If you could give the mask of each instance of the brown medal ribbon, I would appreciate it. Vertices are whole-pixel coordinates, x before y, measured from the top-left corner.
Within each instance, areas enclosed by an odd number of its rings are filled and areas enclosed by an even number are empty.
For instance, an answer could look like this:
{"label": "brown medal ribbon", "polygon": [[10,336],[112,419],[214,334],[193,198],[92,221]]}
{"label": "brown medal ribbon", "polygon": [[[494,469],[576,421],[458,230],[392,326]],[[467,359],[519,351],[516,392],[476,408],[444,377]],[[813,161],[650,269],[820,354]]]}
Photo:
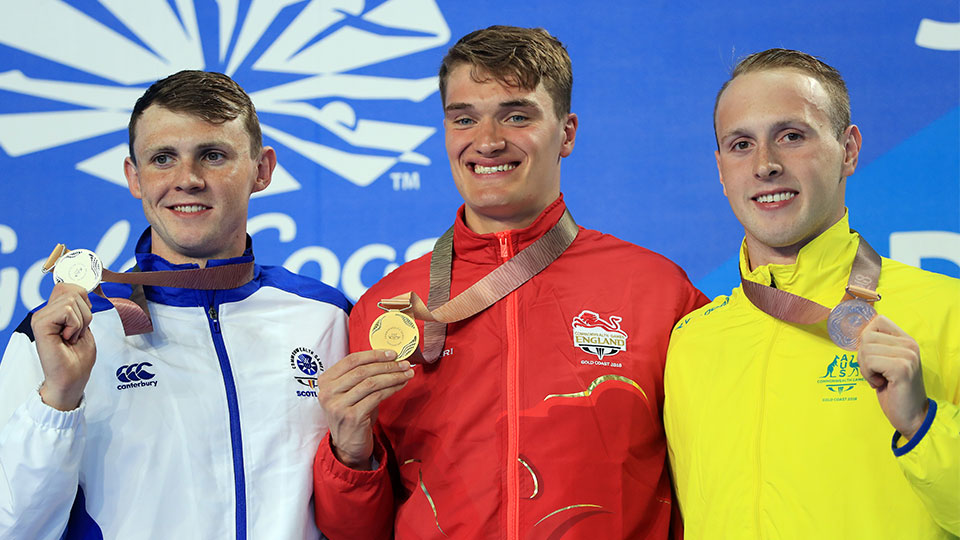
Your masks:
{"label": "brown medal ribbon", "polygon": [[565,210],[559,221],[544,235],[452,299],[450,295],[453,252],[453,226],[436,241],[431,259],[429,296],[426,306],[414,292],[380,301],[379,306],[387,310],[407,311],[416,319],[425,321],[422,358],[426,363],[435,363],[442,353],[447,324],[468,318],[484,310],[513,291],[545,268],[560,256],[578,235],[578,227],[569,212]]}
{"label": "brown medal ribbon", "polygon": [[[137,335],[152,332],[153,328],[142,286],[157,286],[204,290],[222,290],[236,288],[250,281],[254,274],[254,261],[250,262],[195,269],[162,271],[136,271],[121,273],[103,269],[99,281],[133,285],[133,293],[130,298],[107,297],[98,283],[92,291],[109,301],[115,306],[123,324],[125,335]],[[51,271],[61,257],[70,251],[62,244],[58,244],[42,267],[43,272]]]}
{"label": "brown medal ribbon", "polygon": [[881,298],[876,292],[882,264],[881,258],[862,236],[853,261],[844,299],[833,309],[786,291],[745,279],[741,273],[741,283],[744,293],[753,305],[767,314],[784,321],[799,324],[812,324],[828,319],[828,331],[833,342],[846,350],[854,350],[859,346],[860,334],[863,328],[877,313],[871,304]]}

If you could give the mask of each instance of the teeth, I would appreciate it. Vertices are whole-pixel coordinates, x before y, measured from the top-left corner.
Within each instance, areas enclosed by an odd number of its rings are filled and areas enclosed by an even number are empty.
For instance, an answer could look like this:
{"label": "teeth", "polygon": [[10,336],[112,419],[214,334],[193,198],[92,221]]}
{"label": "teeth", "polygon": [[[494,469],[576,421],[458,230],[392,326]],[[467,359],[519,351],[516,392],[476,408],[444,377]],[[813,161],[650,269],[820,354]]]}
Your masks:
{"label": "teeth", "polygon": [[201,205],[177,205],[172,207],[173,210],[186,213],[193,213],[202,211],[207,209],[208,207]]}
{"label": "teeth", "polygon": [[766,203],[779,202],[791,199],[796,195],[796,193],[790,192],[782,192],[778,193],[759,196],[755,199],[761,203]]}
{"label": "teeth", "polygon": [[516,168],[516,165],[512,164],[504,164],[491,167],[481,166],[483,165],[476,164],[474,167],[474,171],[479,174],[491,174],[491,173],[507,171]]}

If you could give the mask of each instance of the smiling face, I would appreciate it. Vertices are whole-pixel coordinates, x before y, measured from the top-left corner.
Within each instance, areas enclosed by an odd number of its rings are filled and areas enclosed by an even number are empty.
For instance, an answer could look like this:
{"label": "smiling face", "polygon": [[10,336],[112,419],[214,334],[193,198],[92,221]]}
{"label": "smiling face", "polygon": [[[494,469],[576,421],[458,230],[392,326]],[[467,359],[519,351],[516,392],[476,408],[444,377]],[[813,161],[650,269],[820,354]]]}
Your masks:
{"label": "smiling face", "polygon": [[205,267],[206,260],[239,256],[244,252],[249,196],[269,185],[276,158],[274,151],[265,146],[257,156],[250,156],[251,140],[240,118],[216,124],[188,114],[179,113],[151,104],[137,121],[134,148],[136,161],[126,158],[124,169],[131,194],[142,201],[144,212],[152,232],[152,252],[174,263],[196,262]]}
{"label": "smiling face", "polygon": [[450,72],[446,86],[444,123],[446,147],[455,184],[465,202],[466,224],[480,234],[526,227],[560,194],[560,159],[570,155],[573,149],[577,125],[577,115],[567,114],[561,119],[557,119],[551,99],[541,83],[535,90],[526,90],[480,74],[483,82],[476,82],[471,75],[471,65],[461,63]]}
{"label": "smiling face", "polygon": [[853,124],[845,129],[838,140],[829,115],[829,96],[819,81],[799,71],[788,69],[774,69],[747,73],[734,78],[719,99],[715,121],[719,147],[716,158],[723,190],[736,216],[744,227],[751,267],[772,263],[793,263],[800,248],[844,217],[845,180],[855,170],[861,142],[859,130]]}

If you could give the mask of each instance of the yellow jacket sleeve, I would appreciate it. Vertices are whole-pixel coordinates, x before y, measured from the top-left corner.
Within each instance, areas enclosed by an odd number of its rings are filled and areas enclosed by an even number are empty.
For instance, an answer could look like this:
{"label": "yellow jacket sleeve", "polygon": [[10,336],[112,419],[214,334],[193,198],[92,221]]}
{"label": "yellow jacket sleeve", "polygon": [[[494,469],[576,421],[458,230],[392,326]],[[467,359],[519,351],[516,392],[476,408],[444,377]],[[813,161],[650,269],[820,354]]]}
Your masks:
{"label": "yellow jacket sleeve", "polygon": [[947,401],[936,401],[931,399],[928,415],[917,434],[903,446],[897,447],[900,440],[899,432],[894,435],[893,450],[906,477],[936,522],[952,534],[960,536],[960,407]]}

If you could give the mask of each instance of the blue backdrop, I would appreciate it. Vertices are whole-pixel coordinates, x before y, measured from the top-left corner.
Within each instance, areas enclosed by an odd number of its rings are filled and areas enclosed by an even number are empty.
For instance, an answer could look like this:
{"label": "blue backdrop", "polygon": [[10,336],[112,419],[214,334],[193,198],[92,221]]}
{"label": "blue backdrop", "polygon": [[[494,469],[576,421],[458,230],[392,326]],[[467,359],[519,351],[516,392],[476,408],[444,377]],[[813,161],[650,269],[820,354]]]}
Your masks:
{"label": "blue backdrop", "polygon": [[138,202],[129,195],[122,173],[128,115],[136,98],[155,80],[186,67],[227,72],[249,91],[259,111],[266,142],[277,149],[280,165],[271,187],[252,200],[249,227],[260,263],[281,264],[339,287],[353,300],[390,269],[431,249],[433,239],[448,227],[460,202],[445,156],[435,73],[452,39],[489,24],[543,26],[566,43],[574,64],[573,110],[581,118],[576,149],[563,165],[563,190],[576,221],[660,252],[677,261],[710,297],[728,291],[737,281],[735,256],[743,233],[730,211],[716,176],[711,115],[715,93],[740,56],[774,46],[800,49],[822,57],[846,75],[855,119],[865,138],[859,168],[848,184],[851,223],[883,254],[948,275],[960,275],[960,8],[957,1],[887,2],[786,1],[771,6],[676,2],[489,1],[482,3],[423,0],[350,1],[234,0],[34,0],[0,0],[0,173],[5,187],[0,216],[0,342],[4,342],[26,312],[47,297],[53,284],[37,270],[55,242],[95,249],[114,271],[128,266],[134,242],[146,225]]}

